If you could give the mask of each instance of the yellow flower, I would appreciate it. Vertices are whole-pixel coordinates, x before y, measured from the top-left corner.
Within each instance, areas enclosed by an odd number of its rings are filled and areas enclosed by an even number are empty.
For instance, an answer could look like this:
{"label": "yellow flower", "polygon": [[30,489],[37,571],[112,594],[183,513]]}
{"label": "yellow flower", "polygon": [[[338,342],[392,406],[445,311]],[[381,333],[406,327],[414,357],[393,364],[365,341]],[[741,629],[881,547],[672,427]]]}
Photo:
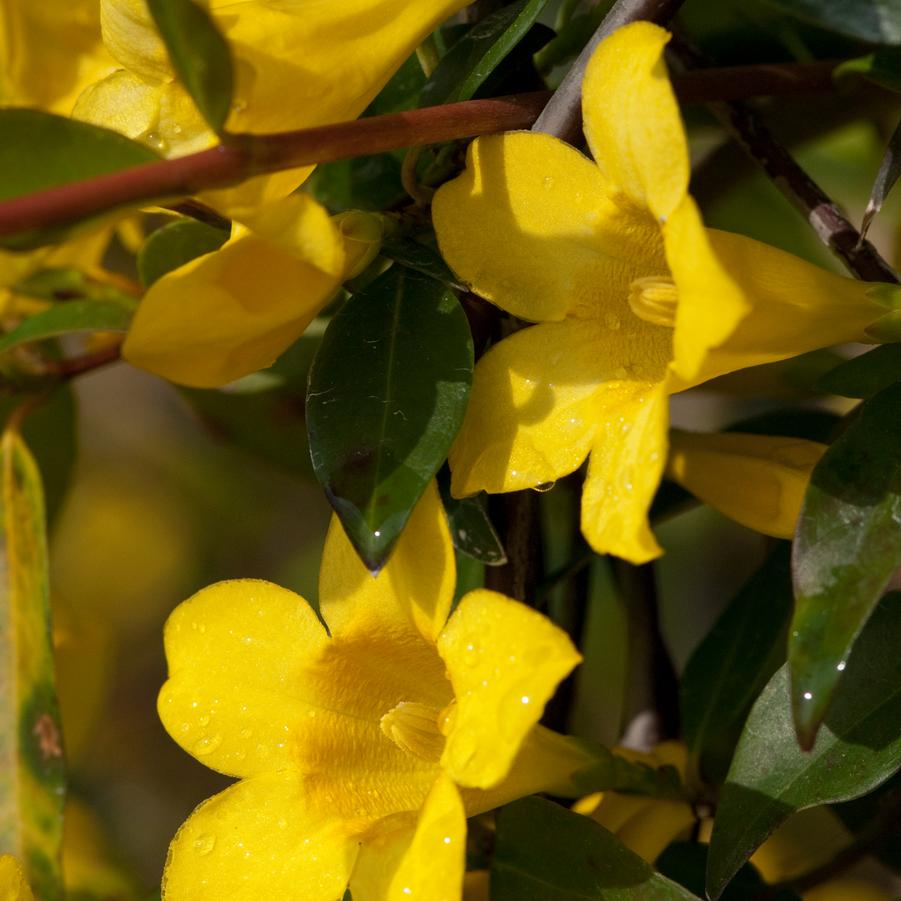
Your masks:
{"label": "yellow flower", "polygon": [[[360,114],[423,38],[450,15],[467,5],[468,0],[364,0],[271,2],[267,0],[209,0],[208,7],[232,49],[236,64],[235,102],[227,126],[231,131],[261,133],[307,128],[352,119]],[[167,155],[180,155],[212,145],[216,140],[174,78],[165,49],[151,21],[144,0],[101,0],[103,32],[107,47],[124,69],[97,83],[80,98],[74,115],[152,144]],[[313,167],[306,167],[254,179],[239,189],[210,194],[211,203],[236,213],[259,202],[287,195],[305,179]]]}
{"label": "yellow flower", "polygon": [[205,589],[176,609],[166,625],[165,640],[170,676],[159,697],[160,717],[172,737],[206,764],[241,781],[199,806],[173,839],[164,877],[164,897],[169,901],[271,898],[334,901],[349,883],[355,901],[410,898],[456,901],[463,890],[465,818],[539,790],[574,794],[573,776],[591,762],[578,745],[535,724],[556,685],[581,659],[563,632],[538,613],[491,590],[467,593],[448,620],[455,580],[453,549],[437,490],[431,486],[415,510],[391,559],[377,578],[371,578],[335,520],[326,541],[320,582],[321,610],[328,632],[309,605],[292,592],[263,581],[224,582]]}
{"label": "yellow flower", "polygon": [[[590,817],[616,835],[623,844],[651,864],[669,844],[695,824],[697,818],[690,804],[683,800],[652,798],[609,791],[586,796],[573,805],[573,810]],[[688,752],[680,742],[671,741],[660,744],[651,753],[643,753],[617,748],[617,755],[653,767],[674,766],[684,777]]]}
{"label": "yellow flower", "polygon": [[331,219],[325,209],[306,194],[296,194],[270,204],[233,227],[232,236],[222,248],[199,257],[158,279],[143,297],[122,348],[123,357],[131,363],[178,383],[195,387],[216,387],[271,365],[278,356],[298,339],[321,308],[332,298],[343,280],[353,276],[370,258],[382,235],[379,217],[356,212]]}
{"label": "yellow flower", "polygon": [[798,438],[738,433],[702,434],[672,430],[670,434],[670,451],[665,474],[710,506],[745,526],[772,537],[792,539],[807,486],[813,469],[827,449],[823,444]]}
{"label": "yellow flower", "polygon": [[2,854],[0,858],[0,901],[34,901],[34,897],[29,886],[23,870],[17,858],[9,854]]}
{"label": "yellow flower", "polygon": [[841,341],[867,340],[864,329],[887,311],[878,304],[880,288],[832,275],[786,253],[741,236],[705,228],[688,190],[689,163],[686,139],[662,56],[669,33],[649,23],[634,23],[601,43],[588,68],[583,87],[585,131],[594,162],[554,137],[526,132],[481,138],[470,146],[466,172],[440,188],[432,206],[440,247],[449,264],[474,291],[518,317],[541,323],[501,341],[477,364],[469,410],[450,459],[454,494],[515,491],[551,482],[577,469],[590,453],[582,506],[582,529],[593,549],[642,563],[661,553],[646,518],[667,457],[668,395],[729,371],[780,359]]}
{"label": "yellow flower", "polygon": [[0,0],[0,105],[24,105],[64,114],[69,113],[76,98],[85,87],[112,72],[116,65],[101,41],[98,0],[41,0],[35,3],[18,0]]}

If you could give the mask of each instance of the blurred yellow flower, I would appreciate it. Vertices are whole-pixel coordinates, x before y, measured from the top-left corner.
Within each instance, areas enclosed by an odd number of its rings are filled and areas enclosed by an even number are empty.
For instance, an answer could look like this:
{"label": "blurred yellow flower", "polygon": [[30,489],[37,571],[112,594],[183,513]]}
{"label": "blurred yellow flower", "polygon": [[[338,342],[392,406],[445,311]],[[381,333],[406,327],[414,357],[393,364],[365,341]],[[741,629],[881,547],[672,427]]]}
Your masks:
{"label": "blurred yellow flower", "polygon": [[301,334],[346,278],[352,277],[375,254],[381,237],[381,220],[377,216],[356,212],[331,219],[326,210],[307,194],[295,194],[267,205],[234,226],[231,237],[222,248],[197,258],[155,281],[142,300],[122,348],[122,357],[134,365],[181,384],[197,387],[217,387],[271,365]]}
{"label": "blurred yellow flower", "polygon": [[320,581],[321,613],[329,632],[302,597],[260,580],[227,582],[208,587],[177,608],[166,625],[165,640],[170,676],[159,697],[159,712],[166,729],[179,744],[209,766],[242,781],[199,806],[173,839],[164,877],[164,897],[170,901],[273,898],[334,901],[349,883],[355,901],[408,897],[445,901],[461,897],[465,859],[465,818],[536,791],[574,794],[573,776],[592,762],[577,743],[535,725],[557,684],[581,659],[565,634],[537,612],[494,592],[479,589],[466,595],[448,620],[456,580],[453,549],[437,490],[432,485],[421,500],[390,561],[376,579],[367,572],[335,520],[327,538]]}
{"label": "blurred yellow flower", "polygon": [[441,250],[450,265],[475,292],[518,317],[541,323],[501,341],[477,364],[469,410],[451,456],[454,495],[514,491],[549,483],[577,469],[590,454],[582,505],[582,530],[594,550],[642,563],[661,553],[646,518],[667,457],[668,395],[730,371],[783,358],[842,341],[867,340],[865,329],[885,313],[883,289],[830,274],[786,253],[744,237],[705,228],[688,190],[689,162],[686,138],[662,56],[669,33],[649,23],[636,23],[620,29],[600,45],[587,69],[583,89],[585,131],[595,162],[553,137],[527,132],[480,138],[470,146],[466,172],[438,190],[432,209]]}
{"label": "blurred yellow flower", "polygon": [[34,901],[34,897],[29,886],[22,868],[17,858],[9,854],[2,854],[0,858],[0,901]]}
{"label": "blurred yellow flower", "polygon": [[[349,120],[359,115],[425,36],[450,15],[467,5],[468,0],[363,0],[275,2],[271,0],[211,0],[206,4],[232,49],[236,64],[235,102],[226,127],[235,132],[263,133],[299,129]],[[86,90],[75,108],[76,117],[106,126],[150,144],[166,155],[181,155],[213,145],[216,140],[175,78],[166,53],[143,0],[101,0],[103,35],[110,52],[124,68]],[[208,199],[236,215],[257,203],[287,195],[305,179],[313,167],[304,167],[270,176],[259,177],[237,189],[215,192]]]}

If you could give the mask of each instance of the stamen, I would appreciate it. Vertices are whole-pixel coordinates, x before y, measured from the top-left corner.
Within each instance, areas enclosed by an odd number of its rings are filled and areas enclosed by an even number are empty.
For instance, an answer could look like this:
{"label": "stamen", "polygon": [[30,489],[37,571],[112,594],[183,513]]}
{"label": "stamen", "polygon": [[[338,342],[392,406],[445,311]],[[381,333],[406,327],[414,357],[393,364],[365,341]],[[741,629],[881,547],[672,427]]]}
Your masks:
{"label": "stamen", "polygon": [[381,718],[380,725],[382,732],[401,749],[421,759],[431,762],[436,762],[440,759],[446,740],[439,728],[440,711],[427,705],[415,702],[401,702]]}
{"label": "stamen", "polygon": [[635,279],[630,285],[628,302],[631,309],[636,316],[650,323],[670,328],[674,327],[678,298],[677,288],[673,280],[666,276],[651,276]]}

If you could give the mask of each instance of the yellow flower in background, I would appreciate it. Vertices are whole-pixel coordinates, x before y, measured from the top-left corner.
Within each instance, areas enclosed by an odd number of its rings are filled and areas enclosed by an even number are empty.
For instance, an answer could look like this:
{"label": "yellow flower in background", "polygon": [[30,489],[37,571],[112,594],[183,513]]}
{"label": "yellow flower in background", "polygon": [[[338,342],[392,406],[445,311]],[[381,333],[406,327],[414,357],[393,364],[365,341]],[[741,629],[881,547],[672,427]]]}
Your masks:
{"label": "yellow flower in background", "polygon": [[[319,0],[209,0],[208,7],[232,49],[236,64],[235,102],[226,127],[235,132],[263,133],[308,128],[357,118],[425,36],[449,16],[466,6],[468,0],[342,0],[336,3]],[[103,35],[110,52],[124,68],[88,89],[75,107],[75,116],[149,143],[167,155],[176,156],[208,147],[217,142],[175,79],[165,51],[143,0],[101,0]],[[287,195],[305,179],[313,167],[306,167],[254,179],[240,188],[210,194],[212,204],[238,215],[255,204]]]}
{"label": "yellow flower in background", "polygon": [[441,252],[455,271],[475,292],[518,317],[540,323],[499,342],[477,364],[467,416],[450,457],[454,495],[514,491],[549,483],[577,469],[590,456],[582,503],[582,530],[594,550],[642,563],[661,553],[646,517],[667,458],[668,395],[738,368],[769,362],[842,341],[867,340],[865,329],[887,311],[879,304],[881,288],[836,276],[776,249],[744,237],[705,228],[688,190],[689,163],[686,139],[662,57],[669,33],[647,22],[621,28],[598,47],[582,85],[585,131],[595,163],[554,137],[526,132],[480,138],[471,145],[465,173],[438,190],[432,209]]}
{"label": "yellow flower in background", "polygon": [[142,300],[123,345],[122,356],[131,363],[175,382],[194,387],[216,387],[268,366],[299,337],[323,306],[332,298],[344,280],[356,274],[376,253],[382,233],[381,218],[361,211],[330,218],[326,210],[306,194],[296,194],[266,206],[233,227],[232,236],[222,248],[199,257],[156,280]]}
{"label": "yellow flower in background", "polygon": [[666,475],[711,507],[747,527],[771,537],[788,539],[792,538],[812,471],[826,450],[825,444],[797,438],[739,433],[702,434],[671,430]]}
{"label": "yellow flower in background", "polygon": [[9,854],[2,854],[0,858],[0,901],[34,901],[34,897],[29,886],[23,870],[17,858]]}
{"label": "yellow flower in background", "polygon": [[164,877],[164,897],[170,901],[213,901],[270,898],[335,901],[349,884],[355,901],[404,898],[457,901],[462,891],[466,818],[538,790],[573,795],[573,776],[592,762],[577,743],[535,725],[557,684],[581,659],[565,634],[543,616],[521,604],[486,589],[467,593],[448,620],[454,591],[455,567],[449,531],[435,486],[420,501],[389,562],[376,579],[362,565],[335,519],[326,541],[320,583],[322,622],[302,597],[261,580],[226,582],[206,588],[175,610],[164,631],[170,677],[159,697],[159,713],[170,736],[206,765],[242,780],[198,807],[173,840]]}
{"label": "yellow flower in background", "polygon": [[115,63],[103,44],[101,37],[99,3],[95,0],[41,0],[35,3],[24,0],[0,0],[0,105],[28,106],[63,114],[70,113],[75,100],[84,88],[111,73],[115,68]]}

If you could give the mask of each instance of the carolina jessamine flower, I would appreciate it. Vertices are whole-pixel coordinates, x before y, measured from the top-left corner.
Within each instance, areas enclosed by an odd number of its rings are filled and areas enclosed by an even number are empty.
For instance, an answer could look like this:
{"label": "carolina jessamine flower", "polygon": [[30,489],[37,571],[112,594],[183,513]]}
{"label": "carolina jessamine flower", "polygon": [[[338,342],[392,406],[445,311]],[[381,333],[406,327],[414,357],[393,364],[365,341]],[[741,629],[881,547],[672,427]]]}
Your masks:
{"label": "carolina jessamine flower", "polygon": [[38,3],[30,3],[19,0],[0,0],[0,105],[18,105],[34,107],[63,114],[69,113],[75,100],[83,89],[115,70],[115,63],[102,43],[98,0],[42,0]]}
{"label": "carolina jessamine flower", "polygon": [[165,640],[170,676],[159,697],[159,714],[171,736],[206,765],[242,780],[197,808],[173,840],[164,876],[164,897],[170,901],[272,898],[335,901],[349,883],[355,901],[402,898],[457,901],[463,889],[465,818],[541,789],[572,796],[574,774],[591,762],[577,744],[535,725],[556,685],[581,659],[564,633],[538,613],[491,590],[467,593],[448,620],[455,580],[453,549],[435,486],[424,494],[386,567],[375,579],[366,571],[335,520],[327,538],[320,579],[321,611],[329,632],[302,597],[261,580],[228,582],[208,587],[177,608],[166,625]]}
{"label": "carolina jessamine flower", "polygon": [[[352,119],[360,114],[423,38],[450,15],[467,5],[468,0],[342,0],[336,3],[319,0],[211,0],[206,4],[232,49],[236,64],[235,101],[227,125],[231,131],[261,133],[307,128]],[[143,0],[101,0],[103,35],[110,52],[123,68],[86,90],[75,108],[75,116],[146,142],[167,155],[177,156],[213,145],[216,140],[175,78],[165,50]],[[208,197],[216,206],[237,213],[257,203],[286,195],[307,177],[311,166],[254,179],[237,189],[215,192]]]}
{"label": "carolina jessamine flower", "polygon": [[790,539],[793,535],[811,473],[826,450],[826,445],[798,438],[734,432],[707,434],[671,430],[666,476],[684,487],[706,504],[745,526],[772,537]]}
{"label": "carolina jessamine flower", "polygon": [[139,306],[123,346],[123,357],[133,364],[178,383],[196,387],[216,387],[271,365],[302,333],[343,282],[365,266],[377,250],[382,232],[381,219],[368,213],[350,212],[331,219],[326,210],[306,194],[296,194],[267,205],[234,226],[231,238],[218,250],[201,256],[163,276],[150,287]]}
{"label": "carolina jessamine flower", "polygon": [[450,456],[454,495],[514,491],[551,482],[577,469],[590,454],[582,504],[582,530],[594,549],[641,563],[661,553],[646,518],[667,457],[668,395],[724,373],[844,341],[868,340],[864,330],[885,313],[886,289],[833,275],[779,250],[739,235],[705,229],[688,189],[689,163],[686,139],[662,57],[669,33],[649,23],[634,23],[602,42],[588,67],[583,86],[584,128],[594,162],[554,137],[527,132],[480,138],[471,145],[465,173],[440,188],[432,206],[440,247],[449,264],[475,292],[520,318],[540,322],[500,342],[477,364],[467,417]]}
{"label": "carolina jessamine flower", "polygon": [[34,897],[20,863],[17,858],[9,854],[1,854],[0,859],[0,901],[34,901]]}

